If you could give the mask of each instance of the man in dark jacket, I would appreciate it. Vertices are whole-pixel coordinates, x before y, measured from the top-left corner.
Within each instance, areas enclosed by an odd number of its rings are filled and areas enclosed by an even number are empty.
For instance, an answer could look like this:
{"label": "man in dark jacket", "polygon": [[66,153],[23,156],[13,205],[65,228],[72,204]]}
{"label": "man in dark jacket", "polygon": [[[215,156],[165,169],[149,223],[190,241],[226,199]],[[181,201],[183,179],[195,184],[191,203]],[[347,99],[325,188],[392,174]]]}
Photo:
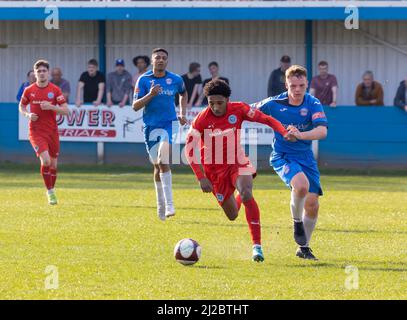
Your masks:
{"label": "man in dark jacket", "polygon": [[400,82],[400,84],[397,90],[396,95],[394,99],[394,105],[398,107],[407,112],[407,77],[406,80]]}
{"label": "man in dark jacket", "polygon": [[268,97],[275,96],[283,92],[287,91],[287,90],[285,86],[285,72],[291,65],[291,59],[289,56],[285,55],[280,59],[281,64],[279,68],[275,69],[271,74],[269,78],[268,85],[267,95]]}

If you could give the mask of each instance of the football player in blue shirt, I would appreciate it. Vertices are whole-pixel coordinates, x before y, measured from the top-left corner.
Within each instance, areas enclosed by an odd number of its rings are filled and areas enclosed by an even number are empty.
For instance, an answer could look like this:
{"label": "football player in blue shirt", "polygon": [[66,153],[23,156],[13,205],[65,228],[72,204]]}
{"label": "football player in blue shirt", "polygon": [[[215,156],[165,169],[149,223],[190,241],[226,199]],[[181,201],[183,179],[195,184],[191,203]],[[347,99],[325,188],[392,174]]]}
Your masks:
{"label": "football player in blue shirt", "polygon": [[319,206],[318,198],[323,194],[320,182],[320,176],[317,164],[312,151],[312,140],[320,140],[327,137],[327,120],[322,106],[319,100],[306,92],[308,86],[307,71],[303,66],[293,65],[286,72],[286,86],[288,91],[274,97],[270,97],[252,105],[264,113],[273,117],[281,122],[287,129],[290,135],[296,138],[295,142],[285,140],[277,131],[273,140],[273,151],[270,158],[270,164],[286,185],[291,188],[291,195],[290,208],[294,223],[294,238],[299,247],[296,254],[300,258],[317,260],[310,249],[309,243],[317,221]]}
{"label": "football player in blue shirt", "polygon": [[[157,209],[158,217],[163,221],[167,218],[175,215],[175,209],[173,204],[172,187],[172,177],[170,167],[170,162],[171,146],[179,129],[178,122],[183,126],[186,122],[186,116],[187,94],[183,80],[179,75],[170,72],[166,70],[168,62],[168,52],[164,49],[158,48],[153,50],[152,55],[152,69],[140,76],[136,84],[133,103],[133,109],[137,111],[143,108],[143,130],[147,151],[154,166],[154,178],[157,200]],[[177,118],[175,106],[175,94],[179,94],[180,113]]]}

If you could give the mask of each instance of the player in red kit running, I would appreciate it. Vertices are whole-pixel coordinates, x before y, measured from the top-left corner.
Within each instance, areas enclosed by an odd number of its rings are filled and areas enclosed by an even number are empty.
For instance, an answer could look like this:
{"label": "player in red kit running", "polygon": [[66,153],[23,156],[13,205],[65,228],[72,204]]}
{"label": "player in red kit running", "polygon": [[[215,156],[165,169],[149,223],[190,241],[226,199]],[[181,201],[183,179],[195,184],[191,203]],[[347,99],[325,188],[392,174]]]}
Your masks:
{"label": "player in red kit running", "polygon": [[[257,172],[245,154],[240,142],[240,132],[243,121],[257,122],[268,125],[288,139],[289,135],[285,128],[275,119],[262,113],[242,102],[229,102],[231,91],[227,83],[218,79],[209,82],[203,90],[208,100],[208,107],[199,113],[192,123],[191,128],[187,136],[185,152],[188,161],[200,184],[202,191],[206,193],[212,192],[228,218],[232,221],[236,219],[241,205],[243,203],[253,243],[253,260],[258,262],[265,261],[261,245],[260,211],[252,193],[253,179]],[[203,172],[194,154],[196,147],[199,147]],[[234,195],[235,188],[239,191],[235,199]]]}
{"label": "player in red kit running", "polygon": [[[59,136],[56,118],[56,114],[68,115],[69,111],[66,101],[59,87],[49,82],[49,63],[44,60],[39,60],[34,65],[34,70],[37,81],[26,88],[20,101],[19,110],[25,117],[29,118],[29,138],[30,142],[41,162],[41,172],[47,191],[48,203],[52,205],[58,204],[54,188],[57,175],[57,160],[60,148],[59,143]],[[26,111],[29,104],[30,110]]]}

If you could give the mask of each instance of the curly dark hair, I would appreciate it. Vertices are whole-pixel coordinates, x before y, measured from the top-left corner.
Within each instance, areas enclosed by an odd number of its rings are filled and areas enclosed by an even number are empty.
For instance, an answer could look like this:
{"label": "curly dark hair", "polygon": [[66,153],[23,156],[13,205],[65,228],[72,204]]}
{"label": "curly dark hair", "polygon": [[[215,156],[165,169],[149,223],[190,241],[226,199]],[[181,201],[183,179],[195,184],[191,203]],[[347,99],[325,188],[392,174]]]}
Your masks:
{"label": "curly dark hair", "polygon": [[228,84],[224,81],[220,79],[214,79],[216,80],[212,80],[205,85],[204,89],[204,93],[206,97],[208,97],[214,95],[220,95],[226,97],[224,98],[229,98],[231,94],[231,90]]}
{"label": "curly dark hair", "polygon": [[133,63],[136,67],[137,65],[137,63],[139,59],[143,59],[145,62],[148,68],[150,66],[151,62],[150,63],[150,58],[148,56],[144,55],[140,55],[133,58]]}

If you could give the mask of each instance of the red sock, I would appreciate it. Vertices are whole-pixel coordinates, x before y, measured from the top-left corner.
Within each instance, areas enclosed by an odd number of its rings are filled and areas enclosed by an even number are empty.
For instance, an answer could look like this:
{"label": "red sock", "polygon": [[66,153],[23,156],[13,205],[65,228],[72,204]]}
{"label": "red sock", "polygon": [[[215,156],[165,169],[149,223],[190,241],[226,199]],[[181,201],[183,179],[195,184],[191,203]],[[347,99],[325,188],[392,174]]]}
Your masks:
{"label": "red sock", "polygon": [[245,205],[246,219],[248,224],[252,239],[253,244],[257,244],[261,245],[261,234],[260,215],[260,211],[256,202],[254,198],[250,199],[250,200],[243,202],[244,207]]}
{"label": "red sock", "polygon": [[52,189],[52,180],[50,172],[50,167],[48,166],[42,166],[41,164],[41,174],[43,178],[45,185],[47,189],[48,190]]}
{"label": "red sock", "polygon": [[50,168],[51,181],[51,185],[52,189],[56,186],[55,185],[57,177],[57,169],[55,168]]}
{"label": "red sock", "polygon": [[239,192],[235,198],[237,205],[238,212],[240,209],[242,204],[242,200],[240,195]]}

